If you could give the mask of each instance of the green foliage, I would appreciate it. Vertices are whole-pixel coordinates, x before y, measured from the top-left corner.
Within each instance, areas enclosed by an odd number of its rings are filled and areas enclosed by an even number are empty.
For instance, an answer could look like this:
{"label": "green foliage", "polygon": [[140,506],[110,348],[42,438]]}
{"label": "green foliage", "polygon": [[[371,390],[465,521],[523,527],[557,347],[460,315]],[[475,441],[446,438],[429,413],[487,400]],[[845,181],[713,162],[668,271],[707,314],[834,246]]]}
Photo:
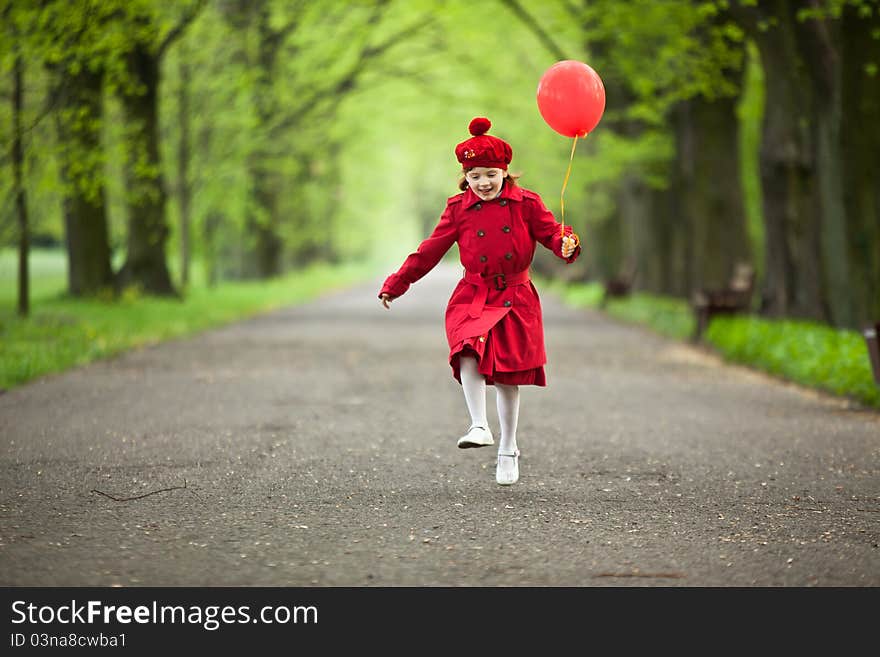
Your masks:
{"label": "green foliage", "polygon": [[560,282],[550,284],[545,281],[541,288],[546,287],[563,296],[568,303],[576,307],[590,307],[594,308],[599,306],[603,295],[603,290],[602,285],[598,283],[576,284],[567,284]]}
{"label": "green foliage", "polygon": [[[282,0],[211,0],[163,56],[160,88],[161,171],[131,144],[133,131],[116,97],[135,91],[126,61],[137,44],[153,53],[199,1],[170,3],[153,0],[0,0],[0,146],[10,143],[9,75],[13,54],[22,53],[27,63],[25,103],[28,199],[33,234],[63,238],[58,158],[70,145],[56,142],[56,120],[100,133],[103,148],[73,155],[73,182],[93,195],[105,188],[117,264],[126,240],[128,188],[122,170],[132,160],[146,177],[161,176],[170,194],[171,249],[178,247],[181,65],[190,67],[192,228],[194,258],[213,259],[226,277],[236,276],[249,239],[246,217],[274,228],[284,239],[289,264],[311,259],[379,262],[388,271],[431,230],[448,196],[455,194],[458,165],[452,153],[472,117],[485,114],[493,121],[492,132],[513,144],[513,170],[557,212],[571,142],[549,129],[536,109],[535,92],[540,75],[557,60],[556,51],[592,64],[606,82],[608,108],[601,124],[579,146],[566,197],[566,221],[587,234],[614,214],[615,188],[628,176],[662,188],[674,150],[668,120],[669,109],[682,100],[702,95],[708,99],[740,93],[730,72],[747,66],[740,111],[744,191],[756,266],[761,267],[764,238],[757,156],[764,99],[760,63],[753,48],[744,61],[743,31],[726,17],[726,1],[656,0],[524,3],[532,20],[556,43],[553,51],[505,2],[491,2],[477,10],[472,2],[415,0],[290,3]],[[123,348],[120,325],[136,334],[138,321],[154,327],[137,339],[159,339],[169,315],[182,330],[194,330],[198,321],[174,313],[206,297],[197,268],[186,304],[144,299],[133,289],[115,306],[94,299],[81,306],[54,297],[64,289],[64,268],[40,252],[32,258],[34,298],[39,302],[32,325],[4,318],[3,331],[21,344],[19,381],[52,366]],[[730,357],[873,403],[876,398],[856,334],[804,338],[806,326],[740,325],[721,318],[710,327],[709,340]],[[646,323],[677,339],[690,334],[693,321],[685,303],[638,293],[628,300],[610,302],[608,312],[621,319]],[[68,117],[52,110],[72,76],[82,70],[101,71],[104,83],[103,121],[70,109]],[[0,153],[0,246],[15,242],[8,157]],[[856,6],[862,16],[877,11],[876,1],[836,0],[801,10],[800,20],[840,16],[846,6]],[[14,262],[3,254],[0,265],[0,303],[13,307]],[[572,304],[598,305],[602,290],[595,286],[568,285],[564,292]],[[245,313],[236,287],[223,286],[213,302]],[[242,287],[240,295],[256,298],[275,284]],[[814,363],[789,343],[810,345],[823,362]],[[272,203],[256,198],[257,185],[272,192]],[[42,339],[52,346],[42,355],[34,346]],[[877,62],[862,63],[872,76]],[[773,30],[772,16],[761,25]]]}
{"label": "green foliage", "polygon": [[[687,303],[683,300],[644,293],[635,293],[626,298],[609,300],[605,310],[611,316],[624,321],[646,325],[661,334],[678,339],[683,339],[692,334],[694,326],[693,318]],[[605,290],[600,283],[566,283],[543,280],[541,285],[561,296],[569,304],[575,307],[599,308]]]}
{"label": "green foliage", "polygon": [[[495,134],[511,141],[514,151],[513,167],[556,213],[571,141],[550,130],[537,111],[534,92],[541,75],[558,57],[504,1],[492,2],[478,15],[472,2],[413,0],[291,3],[281,0],[210,0],[162,59],[160,93],[161,171],[132,147],[132,131],[116,97],[132,85],[125,61],[137,43],[156,48],[199,2],[52,0],[35,4],[20,0],[9,3],[19,39],[0,39],[0,101],[6,92],[12,43],[27,54],[26,122],[36,126],[28,133],[28,201],[35,232],[63,238],[57,156],[65,146],[54,142],[53,69],[68,75],[86,67],[104,72],[105,93],[101,131],[103,148],[77,158],[80,184],[107,191],[113,249],[125,246],[129,190],[122,172],[127,161],[134,160],[145,175],[161,177],[169,193],[170,259],[177,260],[180,222],[178,172],[180,66],[185,62],[193,72],[189,86],[192,145],[190,173],[192,251],[195,257],[214,258],[227,278],[240,274],[241,255],[253,239],[245,219],[273,227],[284,238],[286,263],[295,264],[312,257],[343,261],[374,258],[391,267],[433,227],[447,197],[455,193],[458,165],[451,153],[473,115],[489,115]],[[566,195],[566,221],[586,235],[616,213],[616,193],[623,179],[639,178],[653,188],[663,187],[675,147],[667,120],[670,106],[697,95],[712,98],[739,92],[730,73],[743,66],[743,34],[725,13],[728,3],[685,0],[599,0],[581,3],[556,1],[526,4],[531,18],[567,57],[590,62],[606,82],[609,108],[595,132],[580,143]],[[764,88],[756,55],[751,53],[741,106],[744,185],[755,264],[762,267],[763,229],[757,161]],[[9,194],[8,159],[0,155],[0,244],[13,244],[16,233]],[[0,108],[0,144],[9,143],[9,112]],[[272,192],[272,205],[255,197],[258,184]],[[844,0],[824,4],[838,14]]]}
{"label": "green foliage", "polygon": [[614,299],[609,302],[607,312],[612,316],[625,321],[647,325],[659,333],[677,339],[684,339],[693,333],[694,321],[687,302],[680,299],[659,296],[642,293],[636,293],[624,300]]}
{"label": "green foliage", "polygon": [[671,135],[666,131],[648,129],[637,137],[630,137],[610,131],[601,135],[597,142],[595,153],[599,166],[591,168],[583,174],[584,181],[589,185],[614,183],[626,174],[636,175],[645,180],[650,187],[663,188],[667,182],[665,173],[666,165],[674,154],[674,150]]}
{"label": "green foliage", "polygon": [[[181,58],[185,59],[192,72],[190,89],[192,144],[189,183],[192,189],[191,225],[195,255],[204,254],[206,228],[212,216],[217,224],[218,238],[224,245],[240,241],[250,199],[247,175],[247,160],[253,134],[254,120],[248,92],[249,75],[240,40],[212,3],[205,9],[163,61],[163,84],[161,88],[161,150],[165,176],[173,200],[168,206],[171,226],[179,226],[179,210],[176,202],[179,178],[177,152],[180,138],[178,96],[181,83],[180,72]],[[173,231],[171,247],[176,247],[177,231]]]}
{"label": "green foliage", "polygon": [[880,389],[874,382],[864,337],[856,331],[834,329],[823,325],[802,321],[769,320],[755,317],[732,317],[713,320],[707,332],[708,340],[725,358],[752,366],[801,384],[825,390],[834,394],[851,397],[865,404],[880,407]]}
{"label": "green foliage", "polygon": [[[220,225],[215,237],[229,264],[246,241],[245,216],[276,222],[291,253],[310,248],[342,259],[378,256],[387,261],[410,249],[437,219],[447,196],[454,194],[457,168],[452,152],[473,115],[490,115],[496,133],[514,144],[514,170],[524,172],[523,184],[541,193],[552,210],[559,211],[559,193],[567,162],[568,141],[546,127],[533,100],[539,77],[556,59],[530,28],[501,2],[491,5],[492,21],[474,20],[473,5],[463,0],[402,2],[294,3],[266,0],[245,3],[214,0],[205,7],[163,59],[161,93],[162,175],[170,194],[171,249],[176,247],[179,67],[182,57],[193,70],[190,92],[193,130],[191,223],[196,256],[205,252],[208,217]],[[713,67],[736,63],[723,46],[739,37],[723,25],[707,39],[689,33],[712,17],[712,7],[684,2],[657,3],[642,1],[635,3],[592,2],[583,13],[565,2],[537,3],[527,8],[532,18],[569,57],[591,62],[610,80],[623,75],[639,94],[630,114],[659,127],[635,137],[614,133],[606,120],[580,147],[565,199],[570,221],[580,230],[612,213],[610,190],[622,175],[639,175],[655,186],[664,184],[664,165],[673,151],[662,119],[668,103],[692,93],[724,92],[711,79]],[[124,59],[136,43],[157,44],[195,3],[186,3],[55,1],[38,13],[22,3],[20,19],[35,61],[75,69],[86,66],[104,71],[106,90],[103,151],[83,154],[81,184],[107,187],[113,246],[124,244],[126,221],[124,163],[132,158],[150,176],[159,174],[132,151],[132,133],[113,96],[132,89]],[[61,237],[58,200],[41,187],[29,201],[43,206],[51,197],[54,205],[35,215]],[[256,177],[266,178],[279,197],[272,217],[253,196]],[[260,63],[265,35],[279,35],[277,57],[269,69]],[[338,87],[359,66],[364,47],[388,50],[366,61],[347,89]],[[51,145],[31,144],[36,165],[54,162]],[[583,48],[599,38],[610,44],[607,57],[595,59]],[[32,111],[52,98],[46,84],[30,100]],[[260,108],[271,111],[267,122],[259,119]],[[506,44],[502,55],[486,44]],[[262,7],[268,9],[268,22],[261,28]],[[418,178],[418,194],[407,178]]]}
{"label": "green foliage", "polygon": [[[454,145],[468,137],[467,125],[474,116],[488,116],[494,124],[490,132],[509,141],[513,148],[512,170],[523,174],[521,184],[540,193],[550,208],[558,212],[560,191],[572,142],[549,129],[536,109],[535,94],[540,75],[557,60],[502,3],[491,4],[491,20],[474,20],[474,5],[458,0],[442,3],[414,2],[397,5],[405,15],[390,26],[399,28],[420,17],[428,24],[414,39],[401,42],[394,61],[381,64],[372,71],[355,94],[346,98],[329,133],[345,147],[337,169],[341,175],[334,235],[344,256],[363,251],[383,260],[389,266],[414,247],[436,223],[448,197],[458,193],[456,184],[460,167],[453,154]],[[595,164],[593,137],[578,146],[577,160],[566,195],[566,217],[582,228],[589,213],[584,212],[586,176],[602,170]],[[578,36],[578,26],[558,3],[534,3],[528,9],[573,58],[585,59]],[[501,51],[493,44],[506,44]]]}
{"label": "green foliage", "polygon": [[715,3],[686,0],[616,2],[612,0],[585,3],[581,18],[587,43],[595,45],[596,53],[609,79],[624,84],[635,96],[634,101],[625,106],[625,117],[663,126],[668,110],[676,102],[699,95],[710,99],[720,96],[734,95],[739,91],[726,72],[730,70],[738,70],[742,64],[743,31],[729,20]]}

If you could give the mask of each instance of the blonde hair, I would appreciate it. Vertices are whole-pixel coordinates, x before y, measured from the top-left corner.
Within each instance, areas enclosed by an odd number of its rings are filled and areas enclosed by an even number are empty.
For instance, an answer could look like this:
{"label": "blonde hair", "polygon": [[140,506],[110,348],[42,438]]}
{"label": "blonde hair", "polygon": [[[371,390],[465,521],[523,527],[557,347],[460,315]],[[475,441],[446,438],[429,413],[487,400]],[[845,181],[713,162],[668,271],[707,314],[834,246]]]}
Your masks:
{"label": "blonde hair", "polygon": [[[458,187],[461,191],[465,191],[469,186],[465,175],[474,167],[470,167],[468,168],[464,168],[459,175],[458,182]],[[517,180],[521,177],[522,173],[516,173],[508,172],[508,174],[505,178],[506,182],[508,182],[513,186],[517,186]]]}

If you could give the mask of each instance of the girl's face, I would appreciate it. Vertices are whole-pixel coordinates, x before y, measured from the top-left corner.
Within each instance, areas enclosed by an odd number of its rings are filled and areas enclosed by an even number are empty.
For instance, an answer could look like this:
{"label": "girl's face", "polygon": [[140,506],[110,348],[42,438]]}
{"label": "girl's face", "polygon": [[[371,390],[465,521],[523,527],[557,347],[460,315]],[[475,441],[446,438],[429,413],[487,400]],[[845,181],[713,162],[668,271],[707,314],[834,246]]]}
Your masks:
{"label": "girl's face", "polygon": [[465,177],[470,187],[475,194],[483,200],[489,200],[497,196],[501,189],[504,179],[509,174],[506,170],[498,168],[479,167],[475,167],[466,172]]}

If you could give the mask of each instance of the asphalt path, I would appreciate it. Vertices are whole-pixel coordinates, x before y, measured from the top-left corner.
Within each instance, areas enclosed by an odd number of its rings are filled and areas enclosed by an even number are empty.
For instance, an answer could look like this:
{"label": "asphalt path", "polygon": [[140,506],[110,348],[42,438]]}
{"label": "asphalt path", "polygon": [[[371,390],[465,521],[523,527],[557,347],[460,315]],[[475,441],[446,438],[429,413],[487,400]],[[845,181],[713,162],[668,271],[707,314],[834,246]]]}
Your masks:
{"label": "asphalt path", "polygon": [[[542,294],[548,355],[548,388],[523,387],[520,418],[521,480],[509,488],[494,483],[495,448],[457,450],[456,440],[469,424],[463,397],[449,370],[442,313],[461,270],[440,266],[385,311],[377,300],[378,280],[295,307],[51,376],[0,395],[0,584],[10,586],[498,586],[880,586],[880,414],[727,364],[707,353],[589,311],[568,309],[548,294]],[[490,422],[498,435],[493,389],[489,389]]]}

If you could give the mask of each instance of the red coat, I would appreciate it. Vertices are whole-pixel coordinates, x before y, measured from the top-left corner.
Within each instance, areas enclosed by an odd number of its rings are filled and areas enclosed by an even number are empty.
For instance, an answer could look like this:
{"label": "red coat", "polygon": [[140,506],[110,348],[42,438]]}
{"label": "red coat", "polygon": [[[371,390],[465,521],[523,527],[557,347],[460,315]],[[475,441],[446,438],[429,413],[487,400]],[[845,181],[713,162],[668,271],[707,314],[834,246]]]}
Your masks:
{"label": "red coat", "polygon": [[[436,228],[405,261],[399,270],[387,278],[380,293],[398,297],[433,268],[453,244],[457,241],[465,276],[452,293],[446,312],[446,330],[454,376],[458,379],[458,356],[463,349],[473,349],[480,361],[479,369],[487,378],[488,383],[528,384],[545,385],[543,366],[546,362],[540,301],[536,289],[528,279],[528,271],[538,241],[561,259],[562,238],[560,227],[537,193],[506,183],[498,198],[483,202],[471,189],[450,198]],[[566,261],[573,262],[582,250],[578,247]],[[571,235],[571,226],[565,226],[565,235]]]}

